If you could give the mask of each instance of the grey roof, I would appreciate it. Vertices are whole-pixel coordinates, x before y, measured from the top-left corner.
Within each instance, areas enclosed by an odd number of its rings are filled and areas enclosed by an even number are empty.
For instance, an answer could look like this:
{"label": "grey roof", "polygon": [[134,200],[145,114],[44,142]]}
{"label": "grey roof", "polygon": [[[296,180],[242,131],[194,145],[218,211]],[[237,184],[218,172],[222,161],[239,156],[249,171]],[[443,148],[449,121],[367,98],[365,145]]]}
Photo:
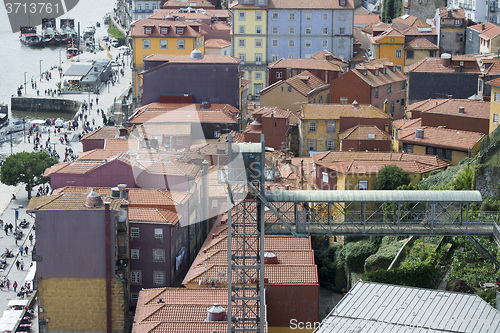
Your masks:
{"label": "grey roof", "polygon": [[266,197],[268,201],[275,202],[282,202],[286,201],[291,202],[460,202],[464,203],[471,202],[482,202],[482,198],[479,191],[429,191],[419,190],[415,191],[385,190],[347,190],[343,191],[339,190],[322,190],[324,191],[312,190],[280,191],[275,190],[273,191],[266,191]]}
{"label": "grey roof", "polygon": [[[233,143],[232,148],[234,152],[245,153],[260,153],[261,151],[261,143]],[[270,152],[275,150],[273,148],[267,147],[266,146],[265,150]]]}
{"label": "grey roof", "polygon": [[72,65],[64,74],[64,76],[85,76],[91,69],[94,63],[90,62],[88,63],[77,63]]}
{"label": "grey roof", "polygon": [[331,332],[342,333],[352,332],[361,333],[398,333],[443,332],[456,333],[475,332],[488,333],[500,332],[500,312],[491,306],[477,295],[384,284],[378,283],[359,281],[336,306],[313,333],[321,333]]}

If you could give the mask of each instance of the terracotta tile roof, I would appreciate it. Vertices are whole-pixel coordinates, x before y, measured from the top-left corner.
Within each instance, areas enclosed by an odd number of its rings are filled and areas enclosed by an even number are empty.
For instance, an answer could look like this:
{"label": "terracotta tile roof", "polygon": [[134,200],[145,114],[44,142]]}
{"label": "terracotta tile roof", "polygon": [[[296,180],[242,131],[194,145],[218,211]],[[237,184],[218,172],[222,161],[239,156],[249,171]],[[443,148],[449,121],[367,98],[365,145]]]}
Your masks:
{"label": "terracotta tile roof", "polygon": [[379,22],[380,22],[380,15],[371,13],[369,14],[355,14],[354,17],[354,25],[357,26],[364,26],[372,23]]}
{"label": "terracotta tile roof", "polygon": [[227,322],[226,321],[222,322],[214,322],[180,323],[149,323],[133,324],[132,333],[181,333],[210,332],[224,332],[227,328]]}
{"label": "terracotta tile roof", "polygon": [[379,87],[384,85],[396,83],[400,83],[407,80],[405,76],[402,72],[395,70],[394,72],[394,67],[389,65],[385,65],[375,62],[368,63],[363,63],[351,70],[353,73],[372,87]]}
{"label": "terracotta tile roof", "polygon": [[339,136],[341,140],[369,140],[368,134],[374,134],[374,140],[391,140],[391,135],[381,130],[377,126],[367,125],[358,125],[354,127],[346,130],[340,133]]}
{"label": "terracotta tile roof", "polygon": [[495,86],[500,87],[500,78],[496,78],[496,79],[491,80],[485,83],[487,84]]}
{"label": "terracotta tile roof", "polygon": [[241,86],[244,87],[250,83],[251,81],[252,80],[242,79],[241,80]]}
{"label": "terracotta tile roof", "polygon": [[138,150],[139,148],[139,142],[138,140],[128,139],[107,139],[105,140],[104,149],[107,150],[117,152],[125,152],[129,150]]}
{"label": "terracotta tile roof", "polygon": [[65,162],[61,163],[58,163],[48,168],[44,171],[43,177],[50,177],[51,174],[56,173],[60,170],[63,169],[68,166],[71,162]]}
{"label": "terracotta tile roof", "polygon": [[[237,64],[241,62],[241,59],[229,56],[219,55],[206,54],[200,59],[194,59],[189,56],[191,55],[152,54],[143,59],[146,61],[152,61],[170,63],[192,63],[196,62],[201,63],[217,63],[221,64],[228,63],[232,63]],[[157,67],[155,67],[143,72],[153,71],[157,69]]]}
{"label": "terracotta tile roof", "polygon": [[207,39],[205,42],[205,48],[210,48],[219,49],[231,46],[231,42],[223,39]]}
{"label": "terracotta tile roof", "polygon": [[428,155],[410,154],[398,152],[325,152],[327,153],[316,154],[312,156],[316,164],[347,174],[353,174],[378,173],[385,165],[395,165],[411,173],[425,173],[434,170],[443,169],[449,166],[449,163],[434,155]]}
{"label": "terracotta tile roof", "polygon": [[[86,198],[91,189],[84,193],[65,193],[53,194],[49,196],[36,197],[31,199],[29,205],[28,203],[27,211],[47,210],[104,210],[105,206],[104,204],[98,207],[89,207],[85,206]],[[110,208],[114,210],[118,209],[123,204],[129,204],[126,200],[118,198],[117,199],[111,198],[103,198],[103,202],[111,202]]]}
{"label": "terracotta tile roof", "polygon": [[437,45],[426,38],[424,37],[416,37],[416,38],[405,44],[407,48],[416,49],[439,49]]}
{"label": "terracotta tile roof", "polygon": [[[274,250],[273,253],[277,255],[278,260],[278,264],[283,265],[314,265],[314,255],[313,251],[309,250]],[[199,253],[197,259],[194,264],[199,265],[199,264],[212,266],[213,265],[227,265],[228,259],[228,249],[222,249],[220,250],[216,250],[205,253]]]}
{"label": "terracotta tile roof", "polygon": [[417,119],[404,120],[406,119],[401,119],[394,121],[393,120],[393,125],[396,129],[400,129],[413,128],[417,127],[417,128],[421,126],[421,119],[419,118],[415,118]]}
{"label": "terracotta tile roof", "polygon": [[79,156],[78,159],[79,161],[90,160],[98,160],[111,159],[111,158],[121,154],[122,153],[103,149],[94,149],[86,152],[82,152]]}
{"label": "terracotta tile roof", "polygon": [[[486,23],[482,23],[474,25],[468,27],[468,29],[470,29],[474,30],[478,32],[483,32],[489,29],[495,27],[499,27],[494,24],[489,22],[484,22]],[[482,29],[482,28],[484,24],[485,29]]]}
{"label": "terracotta tile roof", "polygon": [[400,130],[398,134],[399,141],[407,143],[447,148],[457,150],[467,151],[471,149],[484,137],[483,133],[472,132],[466,131],[424,126],[417,127],[424,130],[424,138],[422,139],[415,137],[415,128],[409,128],[405,130]]}
{"label": "terracotta tile roof", "polygon": [[[128,188],[129,192],[129,207],[156,207],[168,209],[176,205],[184,205],[191,196],[191,194],[186,192],[170,191],[162,189],[131,188]],[[89,193],[91,187],[75,187],[67,186],[54,190],[53,194],[66,193],[73,193],[80,194]],[[93,187],[94,191],[101,195],[104,195],[109,198],[111,194],[111,188],[107,187]]]}
{"label": "terracotta tile roof", "polygon": [[325,49],[316,53],[312,54],[310,58],[313,59],[322,60],[326,60],[332,63],[336,64],[340,67],[344,67],[349,65],[349,63],[343,59],[337,56],[330,51]]}
{"label": "terracotta tile roof", "polygon": [[141,137],[155,135],[159,136],[160,135],[187,136],[191,135],[191,126],[188,124],[168,124],[154,123],[146,122],[139,125],[134,129],[141,135]]}
{"label": "terracotta tile roof", "polygon": [[263,118],[264,117],[265,117],[288,118],[289,122],[290,125],[294,125],[298,124],[298,117],[293,112],[276,107],[260,107],[253,112],[252,115],[261,114]]}
{"label": "terracotta tile roof", "polygon": [[[163,8],[174,7],[180,7],[185,8],[186,6],[186,1],[180,0],[169,0],[163,2]],[[192,0],[194,1],[190,1],[190,5],[195,8],[198,7],[205,7],[214,8],[215,6],[211,3],[209,1],[203,0]]]}
{"label": "terracotta tile roof", "polygon": [[[422,111],[428,113],[434,113],[457,116],[461,117],[486,119],[489,120],[490,116],[490,103],[488,102],[471,100],[467,99],[446,99],[442,100],[440,99],[435,101],[434,106],[431,99],[429,103],[426,108],[422,108]],[[465,112],[464,114],[459,113],[459,108],[464,106]]]}
{"label": "terracotta tile roof", "polygon": [[485,40],[490,40],[496,37],[500,34],[500,27],[493,25],[493,26],[483,31],[479,36],[479,38],[481,38]]}
{"label": "terracotta tile roof", "polygon": [[91,132],[84,135],[81,139],[81,140],[90,139],[109,139],[114,138],[117,136],[118,128],[116,127],[110,126],[106,126],[97,129]]}
{"label": "terracotta tile roof", "polygon": [[285,82],[300,93],[305,96],[310,92],[315,89],[325,86],[325,82],[318,78],[314,75],[308,71],[304,71],[286,80]]}
{"label": "terracotta tile roof", "polygon": [[371,35],[385,31],[389,28],[391,27],[390,24],[382,22],[377,22],[377,21],[370,24],[369,24],[362,28],[362,31]]}
{"label": "terracotta tile roof", "polygon": [[[431,58],[427,57],[416,63],[405,67],[405,73],[418,72],[422,72],[424,73],[428,72],[437,73],[455,73],[455,67],[453,64],[448,67],[444,67],[441,63],[441,59],[436,57],[435,58]],[[468,57],[463,57],[464,61],[468,61],[461,70],[461,73],[475,73],[479,74],[480,70],[478,65],[474,58]],[[456,55],[452,55],[452,61],[460,61],[461,56]]]}
{"label": "terracotta tile roof", "polygon": [[352,117],[375,118],[391,118],[390,116],[379,109],[371,105],[360,105],[357,108],[352,105],[332,104],[303,104],[301,110],[301,119],[307,120],[322,119],[339,119],[343,117]]}
{"label": "terracotta tile roof", "polygon": [[446,99],[429,99],[425,100],[413,103],[407,106],[407,111],[415,110],[422,111],[428,108],[439,104],[444,103],[448,100]]}
{"label": "terracotta tile roof", "polygon": [[500,75],[500,58],[494,58],[492,59],[478,59],[479,64],[480,62],[480,67],[484,69],[483,70],[484,74],[489,75]]}
{"label": "terracotta tile roof", "polygon": [[389,27],[389,28],[379,35],[372,38],[374,42],[377,42],[382,39],[386,37],[404,37],[404,34],[398,30],[393,27]]}
{"label": "terracotta tile roof", "polygon": [[130,122],[135,123],[183,123],[203,122],[216,123],[237,123],[236,115],[240,113],[238,109],[228,104],[211,104],[209,108],[201,108],[201,104],[169,103],[151,103],[135,110],[135,111],[129,119]]}
{"label": "terracotta tile roof", "polygon": [[153,14],[148,17],[150,19],[161,19],[161,20],[165,19],[168,15],[170,13],[177,16],[182,15],[186,20],[195,19],[207,18],[209,19],[213,16],[221,19],[224,18],[229,18],[229,14],[227,10],[223,9],[216,9],[204,8],[205,13],[180,13],[178,9],[172,9],[164,8],[162,9],[156,9]]}
{"label": "terracotta tile roof", "polygon": [[257,6],[250,4],[243,4],[236,1],[231,3],[229,6],[230,9],[251,9],[260,8],[264,9],[266,8],[271,9],[275,8],[280,9],[354,9],[353,0],[346,0],[346,6],[340,6],[338,0],[327,1],[317,0],[312,0],[305,2],[301,0],[269,0],[268,6]]}
{"label": "terracotta tile roof", "polygon": [[[206,34],[206,32],[200,29],[201,24],[197,22],[179,21],[166,21],[154,19],[140,19],[131,23],[129,36],[133,38],[197,38]],[[168,34],[161,34],[160,26],[168,28]],[[145,34],[145,27],[152,27],[152,34]],[[181,27],[185,29],[183,34],[177,34],[177,27]]]}
{"label": "terracotta tile roof", "polygon": [[[448,7],[442,7],[438,9],[440,18],[444,18],[463,19],[465,18],[465,10],[462,8],[457,8],[450,6]],[[451,15],[449,18],[449,13],[451,13]]]}
{"label": "terracotta tile roof", "polygon": [[181,216],[174,212],[170,210],[151,208],[133,207],[129,207],[129,221],[140,222],[144,222],[163,223],[175,225],[179,220]]}
{"label": "terracotta tile roof", "polygon": [[348,64],[339,62],[329,61],[325,59],[303,58],[282,58],[268,65],[269,68],[288,68],[308,70],[342,71],[343,69],[348,67]]}

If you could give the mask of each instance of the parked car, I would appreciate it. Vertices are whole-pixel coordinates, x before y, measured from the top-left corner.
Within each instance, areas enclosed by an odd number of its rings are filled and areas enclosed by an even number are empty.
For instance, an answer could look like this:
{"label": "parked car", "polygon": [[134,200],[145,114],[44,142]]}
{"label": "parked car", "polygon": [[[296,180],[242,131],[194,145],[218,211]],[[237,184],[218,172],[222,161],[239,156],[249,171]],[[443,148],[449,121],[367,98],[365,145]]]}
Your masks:
{"label": "parked car", "polygon": [[120,44],[119,44],[118,40],[114,39],[115,40],[111,40],[111,45],[114,47],[119,47]]}
{"label": "parked car", "polygon": [[102,40],[105,41],[109,41],[109,36],[106,36],[102,37]]}

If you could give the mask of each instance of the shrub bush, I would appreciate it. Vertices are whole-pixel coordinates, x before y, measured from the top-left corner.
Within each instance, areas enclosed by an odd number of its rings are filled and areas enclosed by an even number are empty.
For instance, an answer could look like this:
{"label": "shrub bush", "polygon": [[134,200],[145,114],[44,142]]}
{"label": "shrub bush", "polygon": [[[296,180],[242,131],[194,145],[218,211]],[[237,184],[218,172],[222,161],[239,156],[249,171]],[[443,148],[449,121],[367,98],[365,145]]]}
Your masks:
{"label": "shrub bush", "polygon": [[365,261],[365,266],[364,268],[365,272],[375,271],[381,269],[387,269],[392,261],[395,257],[401,247],[403,243],[399,241],[397,237],[388,236],[383,238],[380,247],[376,253],[369,256]]}
{"label": "shrub bush", "polygon": [[356,272],[363,273],[364,269],[365,260],[371,255],[377,252],[377,245],[368,239],[363,240],[346,244],[345,249],[345,253],[346,261],[348,266],[351,271]]}

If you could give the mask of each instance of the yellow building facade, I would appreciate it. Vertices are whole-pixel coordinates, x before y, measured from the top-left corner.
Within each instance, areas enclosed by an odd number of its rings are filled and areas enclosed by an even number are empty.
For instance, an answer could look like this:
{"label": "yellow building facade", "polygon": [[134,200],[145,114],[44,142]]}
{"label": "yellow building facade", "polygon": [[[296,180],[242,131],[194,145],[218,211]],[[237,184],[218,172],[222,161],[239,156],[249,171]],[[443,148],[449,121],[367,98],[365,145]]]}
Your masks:
{"label": "yellow building facade", "polygon": [[243,73],[243,78],[250,80],[249,90],[250,100],[254,96],[258,96],[261,90],[266,86],[267,60],[267,40],[266,36],[267,28],[267,9],[256,6],[239,6],[236,1],[231,10],[233,17],[232,43],[234,52],[233,56],[242,59],[241,68]]}
{"label": "yellow building facade", "polygon": [[400,67],[398,68],[402,70],[405,65],[405,60],[406,56],[405,49],[405,36],[401,33],[393,28],[390,28],[378,36],[371,38],[372,47],[372,51],[376,59],[384,58],[388,58],[394,65]]}
{"label": "yellow building facade", "polygon": [[497,129],[499,123],[500,111],[500,79],[494,79],[496,80],[489,81],[488,84],[491,85],[491,95],[490,110],[489,133],[490,133]]}
{"label": "yellow building facade", "polygon": [[140,87],[142,83],[140,73],[143,69],[144,64],[143,59],[149,55],[156,54],[189,55],[195,48],[204,53],[204,45],[206,32],[201,29],[201,24],[197,22],[174,21],[150,19],[141,19],[132,23],[129,36],[132,40],[133,56],[133,77],[134,97],[140,96]]}

